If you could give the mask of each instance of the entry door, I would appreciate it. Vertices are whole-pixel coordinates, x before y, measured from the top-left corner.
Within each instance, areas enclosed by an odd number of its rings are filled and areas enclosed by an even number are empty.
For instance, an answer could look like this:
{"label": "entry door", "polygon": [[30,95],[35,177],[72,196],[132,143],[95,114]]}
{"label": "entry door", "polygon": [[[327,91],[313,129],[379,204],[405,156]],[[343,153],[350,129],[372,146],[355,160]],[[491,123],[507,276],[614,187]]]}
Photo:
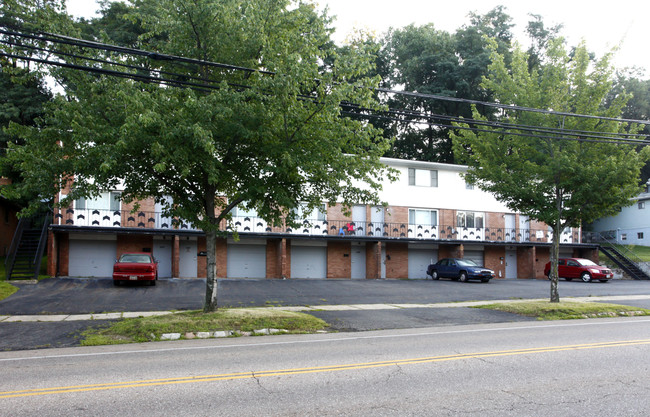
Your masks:
{"label": "entry door", "polygon": [[355,229],[354,235],[366,235],[365,227],[367,227],[366,222],[366,206],[362,205],[357,205],[352,207],[352,220],[355,224]]}
{"label": "entry door", "polygon": [[380,206],[372,206],[371,209],[371,216],[372,230],[368,230],[372,232],[374,236],[382,236],[385,231],[383,226],[384,222],[384,208]]}
{"label": "entry door", "polygon": [[529,217],[524,215],[520,215],[519,218],[519,233],[521,234],[521,238],[520,241],[530,241],[530,226]]}
{"label": "entry door", "polygon": [[515,215],[513,214],[506,214],[505,217],[505,233],[504,233],[506,242],[507,241],[512,241],[516,240],[516,222]]}
{"label": "entry door", "polygon": [[351,279],[366,279],[366,250],[365,243],[361,242],[353,242],[351,249]]}
{"label": "entry door", "polygon": [[155,258],[158,262],[158,274],[159,278],[172,278],[172,240],[154,240],[153,254]]}
{"label": "entry door", "polygon": [[516,250],[506,250],[506,256],[505,263],[506,261],[505,276],[506,279],[517,279],[517,254]]}
{"label": "entry door", "polygon": [[181,240],[179,245],[180,249],[179,264],[179,274],[181,278],[197,278],[197,240]]}

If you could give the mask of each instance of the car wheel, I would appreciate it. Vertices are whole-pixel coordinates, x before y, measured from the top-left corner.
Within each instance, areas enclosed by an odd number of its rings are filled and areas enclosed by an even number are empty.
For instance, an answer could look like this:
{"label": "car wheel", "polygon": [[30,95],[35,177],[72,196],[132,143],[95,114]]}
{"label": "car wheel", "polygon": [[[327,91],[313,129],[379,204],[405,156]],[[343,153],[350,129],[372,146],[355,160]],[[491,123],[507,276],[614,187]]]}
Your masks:
{"label": "car wheel", "polygon": [[589,282],[591,281],[591,277],[589,273],[587,272],[583,272],[581,276],[581,280],[584,282]]}
{"label": "car wheel", "polygon": [[464,272],[461,272],[459,276],[459,280],[462,282],[467,282],[467,276],[466,272],[462,271]]}
{"label": "car wheel", "polygon": [[149,286],[155,286],[156,284],[156,279],[149,281]]}
{"label": "car wheel", "polygon": [[117,280],[113,280],[113,282],[114,286],[118,286],[121,285],[121,281]]}
{"label": "car wheel", "polygon": [[432,280],[439,280],[440,276],[439,278],[438,272],[434,270],[431,274]]}

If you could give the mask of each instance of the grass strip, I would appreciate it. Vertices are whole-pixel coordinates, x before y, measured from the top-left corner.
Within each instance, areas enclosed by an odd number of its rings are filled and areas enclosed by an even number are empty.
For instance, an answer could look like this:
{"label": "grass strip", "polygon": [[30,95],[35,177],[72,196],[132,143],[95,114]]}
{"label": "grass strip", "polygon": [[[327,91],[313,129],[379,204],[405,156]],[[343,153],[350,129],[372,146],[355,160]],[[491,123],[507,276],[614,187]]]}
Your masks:
{"label": "grass strip", "polygon": [[255,330],[268,328],[283,329],[290,333],[311,333],[324,328],[328,326],[326,322],[311,315],[295,312],[261,309],[222,309],[212,313],[204,313],[200,311],[194,311],[158,316],[123,319],[107,327],[90,329],[82,334],[82,345],[88,346],[114,344],[149,342],[158,340],[163,333],[179,333],[183,335],[189,333],[223,331],[234,331],[251,332]]}
{"label": "grass strip", "polygon": [[2,300],[8,297],[18,291],[18,288],[12,285],[5,281],[0,281],[0,300]]}
{"label": "grass strip", "polygon": [[535,317],[539,320],[560,320],[627,316],[643,316],[650,315],[650,310],[641,308],[614,304],[587,302],[582,302],[562,301],[558,303],[553,303],[546,301],[519,301],[508,303],[497,303],[477,306],[473,307],[507,312],[530,317]]}

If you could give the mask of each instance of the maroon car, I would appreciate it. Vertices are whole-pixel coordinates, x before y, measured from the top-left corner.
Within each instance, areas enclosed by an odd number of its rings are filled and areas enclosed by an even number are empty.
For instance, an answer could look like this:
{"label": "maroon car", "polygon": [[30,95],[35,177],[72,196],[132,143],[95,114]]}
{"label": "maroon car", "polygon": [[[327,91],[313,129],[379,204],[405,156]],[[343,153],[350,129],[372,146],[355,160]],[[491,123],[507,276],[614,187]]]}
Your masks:
{"label": "maroon car", "polygon": [[[581,258],[560,258],[558,261],[558,277],[563,278],[568,281],[570,281],[575,278],[578,278],[585,282],[589,282],[593,280],[598,280],[602,282],[605,282],[613,278],[613,273],[609,268],[598,265],[590,260]],[[545,265],[544,273],[547,277],[549,276],[551,263],[550,262]]]}
{"label": "maroon car", "polygon": [[148,281],[150,286],[154,286],[158,277],[158,263],[150,253],[123,253],[113,266],[113,281],[116,286],[125,281]]}

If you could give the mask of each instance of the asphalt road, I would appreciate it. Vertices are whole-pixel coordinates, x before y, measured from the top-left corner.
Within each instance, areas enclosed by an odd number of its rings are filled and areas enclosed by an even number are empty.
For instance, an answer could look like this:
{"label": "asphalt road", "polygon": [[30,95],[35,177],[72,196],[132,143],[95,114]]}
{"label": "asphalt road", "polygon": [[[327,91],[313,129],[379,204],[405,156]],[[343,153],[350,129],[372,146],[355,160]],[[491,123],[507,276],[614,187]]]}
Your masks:
{"label": "asphalt road", "polygon": [[[549,286],[548,281],[527,281],[521,280],[493,281],[488,284],[445,281],[404,281],[394,280],[360,281],[296,280],[219,280],[219,304],[223,307],[286,305],[393,304],[418,304],[481,300],[548,298]],[[130,285],[114,287],[110,279],[46,279],[36,285],[20,284],[20,291],[0,303],[0,315],[74,314],[131,311],[185,310],[202,308],[205,288],[205,280],[160,280],[157,286]],[[502,323],[528,321],[532,319],[502,312],[467,308],[412,308],[408,309],[337,311],[316,311],[309,313],[328,322],[332,331],[344,332],[489,323]],[[105,321],[85,321],[81,322],[31,323],[14,323],[0,322],[0,351],[78,346],[81,332],[88,328],[106,325]],[[560,296],[629,296],[650,294],[650,281],[612,281],[607,283],[560,282]],[[628,299],[615,302],[650,309],[650,300]]]}
{"label": "asphalt road", "polygon": [[424,416],[592,416],[647,416],[650,411],[650,371],[647,358],[650,353],[650,318],[631,318],[495,324],[316,335],[292,335],[226,339],[193,340],[147,344],[0,353],[0,406],[4,415],[93,416],[129,415],[134,417],[166,415],[183,416]]}

